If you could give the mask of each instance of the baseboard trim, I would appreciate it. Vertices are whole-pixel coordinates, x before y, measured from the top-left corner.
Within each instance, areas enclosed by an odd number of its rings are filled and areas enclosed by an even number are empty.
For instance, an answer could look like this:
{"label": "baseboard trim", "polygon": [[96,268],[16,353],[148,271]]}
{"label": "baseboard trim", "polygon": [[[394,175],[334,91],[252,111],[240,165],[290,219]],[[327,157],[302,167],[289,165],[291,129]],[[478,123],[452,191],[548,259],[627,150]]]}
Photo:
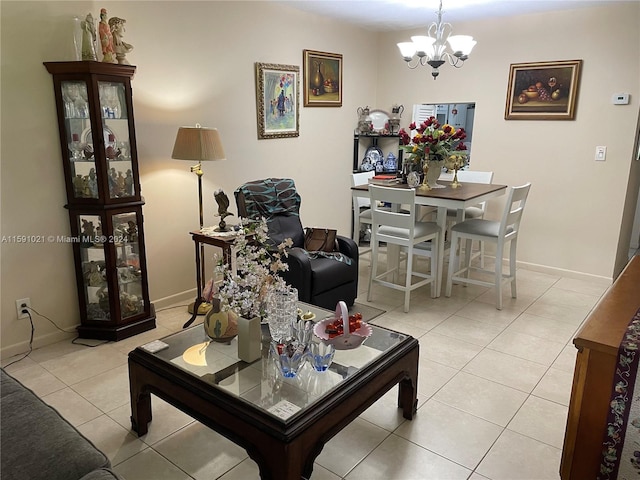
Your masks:
{"label": "baseboard trim", "polygon": [[197,294],[197,290],[195,288],[165,297],[153,300],[152,301],[156,309],[156,311],[179,303],[193,303],[195,299]]}
{"label": "baseboard trim", "polygon": [[517,267],[531,271],[570,278],[595,282],[604,286],[610,286],[613,282],[613,277],[608,277],[596,275],[549,266],[525,262],[517,261],[516,263]]}

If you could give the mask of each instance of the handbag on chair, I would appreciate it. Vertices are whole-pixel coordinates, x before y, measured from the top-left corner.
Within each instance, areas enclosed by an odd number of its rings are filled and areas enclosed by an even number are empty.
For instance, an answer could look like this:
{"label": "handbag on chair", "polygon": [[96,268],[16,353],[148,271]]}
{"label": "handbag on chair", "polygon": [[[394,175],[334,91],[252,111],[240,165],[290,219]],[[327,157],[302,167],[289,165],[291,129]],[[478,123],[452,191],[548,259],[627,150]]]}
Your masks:
{"label": "handbag on chair", "polygon": [[320,228],[307,228],[305,234],[304,245],[304,249],[308,251],[317,251],[332,252],[340,250],[336,246],[336,239],[337,231],[332,229]]}

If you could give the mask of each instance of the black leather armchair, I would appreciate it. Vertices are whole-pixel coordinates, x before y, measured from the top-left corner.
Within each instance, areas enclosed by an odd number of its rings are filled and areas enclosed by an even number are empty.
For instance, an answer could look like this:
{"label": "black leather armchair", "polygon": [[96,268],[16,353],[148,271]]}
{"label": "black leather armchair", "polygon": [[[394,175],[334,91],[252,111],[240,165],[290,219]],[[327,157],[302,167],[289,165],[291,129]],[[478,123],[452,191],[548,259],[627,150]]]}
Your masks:
{"label": "black leather armchair", "polygon": [[338,252],[331,254],[308,252],[304,250],[304,230],[300,221],[299,214],[301,199],[296,190],[294,181],[290,179],[269,178],[262,180],[248,182],[237,188],[234,193],[240,217],[256,220],[265,217],[269,230],[269,239],[274,247],[287,238],[291,238],[294,246],[288,250],[288,256],[285,260],[290,270],[279,273],[288,284],[297,289],[300,301],[333,310],[338,302],[342,300],[349,306],[353,304],[357,295],[358,275],[358,248],[353,239],[337,235]]}

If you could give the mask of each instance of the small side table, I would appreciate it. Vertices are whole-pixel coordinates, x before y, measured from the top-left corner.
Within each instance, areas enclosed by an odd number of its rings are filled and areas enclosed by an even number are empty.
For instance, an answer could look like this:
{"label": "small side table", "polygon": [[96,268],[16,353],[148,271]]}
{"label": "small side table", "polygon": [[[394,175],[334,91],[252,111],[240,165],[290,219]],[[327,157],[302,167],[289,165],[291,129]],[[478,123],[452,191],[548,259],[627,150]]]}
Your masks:
{"label": "small side table", "polygon": [[200,305],[205,302],[203,296],[204,280],[205,282],[204,262],[202,258],[203,245],[211,245],[221,248],[223,253],[223,262],[231,266],[232,252],[232,248],[235,242],[235,236],[211,236],[203,234],[201,231],[192,231],[190,234],[195,244],[196,277],[197,283],[197,294],[191,318],[182,327],[186,328],[192,324],[198,315],[198,310]]}

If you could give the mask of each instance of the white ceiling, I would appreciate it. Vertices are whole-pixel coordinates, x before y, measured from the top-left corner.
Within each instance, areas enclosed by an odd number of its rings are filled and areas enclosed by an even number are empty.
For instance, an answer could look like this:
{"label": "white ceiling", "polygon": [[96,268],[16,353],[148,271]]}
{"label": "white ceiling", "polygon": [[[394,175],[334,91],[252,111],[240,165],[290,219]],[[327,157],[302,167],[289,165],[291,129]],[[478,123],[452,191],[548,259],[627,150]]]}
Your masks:
{"label": "white ceiling", "polygon": [[[342,20],[371,30],[382,31],[409,29],[426,26],[437,19],[435,13],[438,9],[439,0],[280,0],[275,3],[282,3],[297,9]],[[618,0],[452,0],[443,0],[443,21],[448,22],[464,21],[490,17],[505,16],[581,8],[611,3]],[[640,0],[621,0],[636,2]]]}

